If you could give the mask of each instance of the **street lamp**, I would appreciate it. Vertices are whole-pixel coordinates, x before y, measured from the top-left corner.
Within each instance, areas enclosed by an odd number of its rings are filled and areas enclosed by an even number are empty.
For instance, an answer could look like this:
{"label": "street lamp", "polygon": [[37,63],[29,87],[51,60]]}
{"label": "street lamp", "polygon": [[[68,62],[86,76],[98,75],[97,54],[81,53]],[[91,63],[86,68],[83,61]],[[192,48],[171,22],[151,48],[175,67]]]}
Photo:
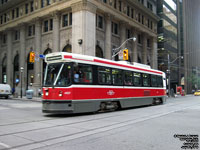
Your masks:
{"label": "street lamp", "polygon": [[21,99],[22,97],[22,76],[24,68],[22,67],[20,68],[21,76]]}
{"label": "street lamp", "polygon": [[136,41],[136,37],[132,37],[128,39],[127,39],[117,48],[112,49],[112,58],[113,60],[115,56],[118,55],[121,50],[120,48],[124,45],[127,41],[132,40],[135,42]]}
{"label": "street lamp", "polygon": [[170,57],[168,53],[168,71],[167,69],[168,75],[168,92],[169,98],[171,94],[170,87],[170,68],[171,68],[170,64],[174,62],[179,58],[183,59],[183,56],[180,56],[175,59],[174,60],[170,62]]}

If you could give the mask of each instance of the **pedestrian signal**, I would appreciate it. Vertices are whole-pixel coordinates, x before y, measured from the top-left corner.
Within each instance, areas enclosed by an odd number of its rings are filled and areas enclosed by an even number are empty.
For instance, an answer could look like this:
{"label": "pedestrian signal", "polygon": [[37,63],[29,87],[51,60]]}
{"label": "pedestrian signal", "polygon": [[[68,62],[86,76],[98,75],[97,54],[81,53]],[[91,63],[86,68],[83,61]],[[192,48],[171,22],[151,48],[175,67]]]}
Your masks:
{"label": "pedestrian signal", "polygon": [[29,62],[32,63],[36,62],[35,61],[35,52],[30,52],[29,58]]}
{"label": "pedestrian signal", "polygon": [[128,60],[128,49],[124,49],[123,52],[123,60]]}

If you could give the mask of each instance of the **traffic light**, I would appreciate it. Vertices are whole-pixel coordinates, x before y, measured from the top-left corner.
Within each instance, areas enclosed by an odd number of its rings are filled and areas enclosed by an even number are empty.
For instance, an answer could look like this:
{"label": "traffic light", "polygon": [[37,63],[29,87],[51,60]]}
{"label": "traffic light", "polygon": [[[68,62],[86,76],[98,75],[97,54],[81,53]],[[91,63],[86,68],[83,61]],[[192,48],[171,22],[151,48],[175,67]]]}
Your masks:
{"label": "traffic light", "polygon": [[124,49],[123,52],[123,60],[128,60],[128,49]]}
{"label": "traffic light", "polygon": [[36,62],[35,61],[35,52],[30,52],[29,58],[29,62],[32,63]]}

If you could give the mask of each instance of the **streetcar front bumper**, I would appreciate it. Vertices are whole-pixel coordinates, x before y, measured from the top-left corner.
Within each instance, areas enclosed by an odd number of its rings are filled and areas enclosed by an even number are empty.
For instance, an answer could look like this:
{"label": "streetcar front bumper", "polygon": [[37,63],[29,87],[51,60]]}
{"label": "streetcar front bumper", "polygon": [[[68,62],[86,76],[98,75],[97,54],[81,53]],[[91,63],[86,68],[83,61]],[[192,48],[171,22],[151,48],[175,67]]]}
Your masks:
{"label": "streetcar front bumper", "polygon": [[60,100],[43,100],[42,103],[42,112],[45,113],[54,113],[58,114],[69,113],[73,113],[73,108],[72,101],[70,100],[66,101]]}

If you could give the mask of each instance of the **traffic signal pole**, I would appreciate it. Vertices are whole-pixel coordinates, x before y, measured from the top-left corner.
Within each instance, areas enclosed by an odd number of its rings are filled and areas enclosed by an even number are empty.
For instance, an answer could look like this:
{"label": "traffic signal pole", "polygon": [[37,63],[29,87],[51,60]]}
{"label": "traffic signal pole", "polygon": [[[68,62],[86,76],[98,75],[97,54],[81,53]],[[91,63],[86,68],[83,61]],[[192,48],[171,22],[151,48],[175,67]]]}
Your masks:
{"label": "traffic signal pole", "polygon": [[121,49],[120,49],[127,41],[131,40],[136,41],[136,38],[134,37],[132,37],[124,41],[121,45],[122,46],[117,47],[119,48],[112,49],[112,60],[114,60],[114,57],[120,53]]}

